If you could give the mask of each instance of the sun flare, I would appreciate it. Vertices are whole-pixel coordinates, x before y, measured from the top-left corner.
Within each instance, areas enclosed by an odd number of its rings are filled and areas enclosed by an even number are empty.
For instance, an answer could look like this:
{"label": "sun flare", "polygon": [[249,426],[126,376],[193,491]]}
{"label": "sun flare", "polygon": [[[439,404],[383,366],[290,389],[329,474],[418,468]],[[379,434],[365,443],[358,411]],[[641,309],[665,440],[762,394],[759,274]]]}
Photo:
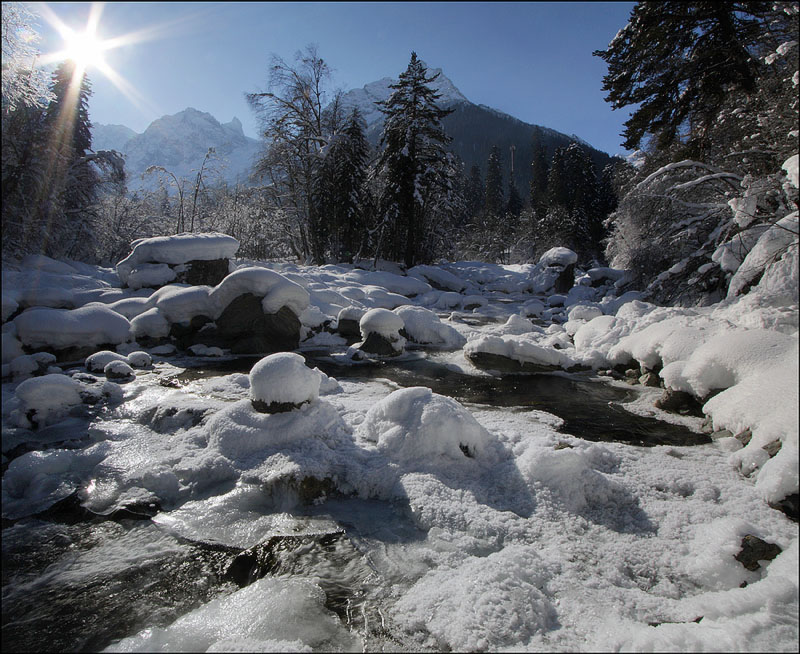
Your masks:
{"label": "sun flare", "polygon": [[65,58],[70,59],[78,66],[83,69],[91,67],[102,68],[105,63],[103,56],[105,50],[104,43],[96,34],[88,30],[83,32],[75,32],[71,31],[64,36],[65,46]]}

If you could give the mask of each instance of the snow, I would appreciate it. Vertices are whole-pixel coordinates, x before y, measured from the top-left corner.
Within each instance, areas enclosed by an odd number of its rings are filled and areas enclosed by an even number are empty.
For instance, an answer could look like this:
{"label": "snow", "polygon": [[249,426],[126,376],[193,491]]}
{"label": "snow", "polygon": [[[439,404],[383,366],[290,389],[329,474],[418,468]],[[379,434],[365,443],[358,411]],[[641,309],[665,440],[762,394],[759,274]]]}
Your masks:
{"label": "snow", "polygon": [[[239,247],[239,242],[231,236],[218,233],[206,233],[204,234],[183,234],[142,239],[136,242],[130,254],[116,265],[116,269],[123,285],[128,284],[132,274],[136,269],[137,275],[144,276],[151,275],[156,279],[167,274],[163,267],[148,267],[142,268],[142,264],[183,264],[193,260],[205,260],[230,259],[234,257]],[[154,271],[147,274],[147,270]]]}
{"label": "snow", "polygon": [[404,322],[401,316],[389,310],[382,308],[377,308],[367,311],[361,318],[359,324],[361,335],[364,340],[372,333],[376,333],[391,341],[399,341],[400,338],[399,331],[404,328]]}
{"label": "snow", "polygon": [[749,252],[729,283],[728,292],[728,298],[738,295],[752,282],[781,254],[789,249],[794,244],[795,253],[797,235],[800,231],[800,226],[798,220],[798,211],[783,218],[761,235],[755,245]]}
{"label": "snow", "polygon": [[46,347],[60,349],[76,346],[80,346],[123,343],[130,339],[130,323],[126,318],[102,305],[90,305],[71,310],[42,308],[34,308],[23,312],[14,319],[19,339],[24,345],[34,348]]}
{"label": "snow", "polygon": [[107,364],[113,361],[123,361],[127,362],[127,357],[112,351],[104,350],[95,353],[86,358],[84,365],[89,372],[102,372]]}
{"label": "snow", "polygon": [[321,378],[318,372],[309,368],[305,364],[305,360],[301,355],[287,352],[273,354],[262,359],[253,366],[250,373],[250,386],[252,399],[262,402],[268,405],[274,403],[289,403],[297,405],[315,401],[319,395]]}
{"label": "snow", "polygon": [[491,436],[474,418],[470,413],[454,400],[434,393],[426,387],[413,387],[393,392],[368,411],[358,430],[360,436],[377,444],[378,449],[384,452],[390,460],[398,462],[404,469],[442,465],[462,464],[472,459],[483,460],[488,455]]}
{"label": "snow", "polygon": [[[108,285],[114,271],[38,259],[2,278],[5,318],[22,299],[71,297],[79,309],[29,308],[3,327],[3,517],[16,522],[4,530],[4,543],[19,532],[35,556],[71,535],[67,525],[41,520],[36,515],[74,493],[85,508],[105,514],[132,505],[153,504],[158,512],[152,521],[137,521],[103,544],[101,535],[48,555],[46,574],[22,585],[11,579],[4,589],[8,601],[51,578],[60,589],[68,578],[81,587],[158,560],[154,555],[204,543],[249,549],[276,535],[343,532],[342,545],[327,550],[311,543],[296,552],[272,551],[286,567],[241,589],[221,582],[213,598],[180,610],[168,619],[147,618],[140,632],[120,630],[108,651],[308,651],[394,649],[452,651],[713,650],[795,651],[797,641],[798,525],[767,505],[798,491],[798,336],[796,247],[784,252],[781,227],[796,228],[796,214],[758,235],[749,254],[729,247],[731,274],[765,263],[761,279],[747,278],[741,293],[709,307],[657,307],[633,291],[616,298],[613,285],[625,272],[601,269],[579,274],[578,285],[546,309],[552,279],[539,264],[508,266],[461,261],[427,269],[420,276],[452,291],[432,290],[419,276],[355,270],[347,265],[317,267],[244,261],[216,288],[173,285],[136,293]],[[621,364],[657,370],[666,386],[697,395],[713,430],[752,431],[750,443],[721,437],[706,445],[638,447],[616,442],[593,443],[537,405],[510,407],[455,400],[421,385],[450,370],[486,380],[464,355],[484,351],[557,369],[576,384],[623,387],[635,398],[627,409],[668,417],[651,407],[662,391],[562,371],[579,365],[599,371]],[[363,337],[374,331],[400,342],[399,329],[423,346],[389,362],[350,362],[342,339],[323,331],[308,342],[330,353],[318,363],[352,366],[335,379],[311,367],[299,353],[270,354],[243,373],[213,370],[228,359],[192,371],[187,364],[215,349],[198,346],[176,357],[172,344],[145,352],[130,337],[168,337],[170,324],[204,314],[214,320],[230,301],[245,291],[264,298],[265,311],[288,306],[307,323],[359,319]],[[92,357],[137,367],[136,376],[121,386],[75,369],[57,375],[52,353],[25,354],[31,346],[57,350],[64,343],[124,346]],[[747,571],[735,558],[747,533],[777,544],[784,551],[757,571]],[[325,606],[341,600],[370,627],[349,626]],[[259,413],[251,400],[302,405],[285,413]],[[305,504],[298,489],[309,477],[326,490]],[[470,297],[476,308],[442,319],[433,309],[466,306]],[[698,429],[701,419],[674,415],[669,419]],[[38,528],[59,529],[59,538],[39,537]],[[392,377],[392,365],[408,366]]]}
{"label": "snow", "polygon": [[443,348],[458,349],[466,343],[466,338],[452,327],[441,322],[435,313],[422,307],[402,306],[393,310],[402,320],[409,339],[415,343],[435,345]]}
{"label": "snow", "polygon": [[539,263],[548,266],[558,265],[562,266],[566,266],[577,263],[578,257],[576,253],[564,247],[555,247],[545,252],[539,259]]}
{"label": "snow", "polygon": [[18,425],[23,427],[42,426],[56,422],[64,417],[69,408],[81,404],[80,384],[69,377],[59,374],[48,374],[41,377],[24,380],[16,389],[15,394],[20,403],[20,407],[16,412]]}
{"label": "snow", "polygon": [[800,159],[800,155],[795,154],[782,164],[782,168],[786,173],[790,183],[796,188],[800,188],[800,173],[798,172]]}
{"label": "snow", "polygon": [[280,274],[264,268],[254,267],[247,267],[238,269],[224,278],[209,294],[209,300],[214,311],[213,318],[218,317],[235,298],[243,294],[249,293],[263,298],[262,307],[265,313],[275,313],[285,305],[299,316],[309,305],[310,300],[308,292],[301,286]]}

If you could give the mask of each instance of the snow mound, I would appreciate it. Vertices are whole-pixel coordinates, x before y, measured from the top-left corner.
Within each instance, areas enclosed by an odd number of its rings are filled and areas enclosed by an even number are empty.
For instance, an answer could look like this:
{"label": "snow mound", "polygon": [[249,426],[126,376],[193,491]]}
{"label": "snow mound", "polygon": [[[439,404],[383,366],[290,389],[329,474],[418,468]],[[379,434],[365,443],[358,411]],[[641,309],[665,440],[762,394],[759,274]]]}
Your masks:
{"label": "snow mound", "polygon": [[577,263],[578,255],[573,251],[564,247],[554,247],[544,253],[539,259],[539,263],[546,266],[560,265],[565,267]]}
{"label": "snow mound", "polygon": [[62,349],[75,346],[91,346],[105,344],[119,344],[130,340],[130,322],[122,315],[102,305],[91,305],[72,310],[41,308],[25,311],[14,319],[20,341],[28,347]]}
{"label": "snow mound", "polygon": [[434,345],[446,348],[457,349],[463,346],[467,339],[452,327],[441,322],[438,316],[433,312],[424,308],[405,305],[393,310],[403,321],[405,331],[409,339],[417,343]]}
{"label": "snow mound", "polygon": [[[327,460],[331,458],[331,449],[323,443],[336,438],[346,427],[334,408],[326,402],[319,401],[303,405],[297,410],[280,413],[260,413],[253,408],[251,400],[245,398],[214,414],[206,426],[209,448],[244,468],[250,467],[253,459],[261,459],[294,446],[301,446],[310,440],[319,440],[323,445],[324,453],[313,452],[298,456],[293,465],[284,465],[297,477],[301,468],[306,471],[327,466]],[[267,475],[276,476],[281,474],[281,464],[276,464],[267,471]]]}
{"label": "snow mound", "polygon": [[219,233],[207,233],[203,234],[183,234],[142,239],[135,242],[131,253],[116,265],[117,272],[123,285],[128,284],[129,278],[134,269],[138,269],[143,264],[183,264],[193,260],[205,260],[230,259],[234,257],[239,247],[239,242],[231,236]]}
{"label": "snow mound", "polygon": [[488,447],[492,437],[463,406],[454,400],[434,393],[426,387],[412,387],[394,392],[370,408],[363,422],[358,428],[358,435],[373,442],[393,460],[405,465],[433,462],[441,458],[451,461],[463,462],[471,458],[481,459],[488,456]]}
{"label": "snow mound", "polygon": [[484,557],[469,557],[456,568],[430,571],[408,591],[393,608],[392,617],[409,632],[431,633],[425,646],[437,650],[444,641],[455,651],[503,651],[507,648],[519,648],[523,652],[527,643],[535,634],[550,630],[557,622],[555,608],[542,589],[549,578],[546,566],[531,549],[520,546],[510,546]]}
{"label": "snow mound", "polygon": [[362,338],[366,339],[370,334],[375,333],[393,342],[398,343],[403,339],[399,336],[399,331],[404,328],[404,321],[399,315],[387,309],[379,308],[368,310],[361,318],[359,324]]}
{"label": "snow mound", "polygon": [[81,384],[73,379],[62,374],[48,374],[43,376],[26,380],[19,384],[15,392],[15,396],[20,402],[20,408],[16,410],[16,421],[19,426],[29,428],[33,426],[40,427],[56,422],[64,418],[71,407],[82,404],[82,399],[80,394]]}
{"label": "snow mound", "polygon": [[120,361],[127,362],[127,357],[115,352],[107,350],[103,350],[95,353],[86,358],[84,365],[89,372],[102,372],[106,366],[108,364],[113,361]]}
{"label": "snow mound", "polygon": [[286,277],[274,271],[258,267],[241,268],[226,276],[209,294],[209,300],[214,310],[214,318],[219,317],[227,306],[237,297],[244,294],[252,294],[258,297],[263,297],[262,306],[264,312],[270,314],[278,312],[285,305],[299,317],[310,304],[310,297],[308,291],[298,284],[290,280]]}
{"label": "snow mound", "polygon": [[264,357],[253,366],[249,374],[251,394],[252,399],[268,405],[274,403],[299,405],[317,400],[320,390],[321,377],[319,372],[305,365],[305,359],[299,354],[288,352],[281,352]]}

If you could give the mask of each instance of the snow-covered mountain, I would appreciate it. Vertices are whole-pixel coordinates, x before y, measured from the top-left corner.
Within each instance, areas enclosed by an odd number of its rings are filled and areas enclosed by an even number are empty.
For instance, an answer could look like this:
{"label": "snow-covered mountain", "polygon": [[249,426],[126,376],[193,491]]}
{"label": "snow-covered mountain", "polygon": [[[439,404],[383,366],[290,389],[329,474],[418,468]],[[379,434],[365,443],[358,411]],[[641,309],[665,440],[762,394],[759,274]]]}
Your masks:
{"label": "snow-covered mountain", "polygon": [[[539,127],[542,141],[550,158],[556,149],[577,142],[586,149],[597,170],[601,170],[610,160],[609,155],[594,148],[584,140],[575,134],[568,135],[544,126],[527,123],[511,115],[488,106],[471,102],[439,68],[428,68],[429,76],[439,73],[439,77],[430,85],[441,95],[438,102],[439,106],[454,110],[441,121],[444,128],[452,140],[448,148],[463,161],[467,174],[473,165],[478,165],[485,176],[487,158],[493,145],[500,148],[504,180],[511,174],[511,149],[513,145],[515,155],[514,178],[517,188],[524,194],[530,186],[530,163],[533,157],[532,138],[535,127]],[[374,103],[388,99],[392,91],[389,85],[397,83],[396,79],[386,77],[343,94],[341,101],[347,115],[352,108],[357,107],[366,121],[366,136],[374,146],[380,139],[385,116]]]}
{"label": "snow-covered mountain", "polygon": [[[391,84],[396,84],[398,80],[388,77],[378,80],[367,84],[361,88],[351,90],[342,95],[341,102],[347,114],[357,106],[369,129],[383,122],[383,114],[374,103],[387,100],[392,93]],[[428,69],[428,76],[439,74],[439,77],[430,85],[441,95],[438,105],[447,108],[459,103],[469,103],[468,99],[464,96],[450,79],[445,76],[440,68]]]}
{"label": "snow-covered mountain", "polygon": [[236,118],[227,123],[222,124],[210,114],[190,107],[176,114],[164,116],[152,122],[142,135],[122,126],[112,125],[94,125],[93,130],[93,149],[116,149],[125,155],[129,191],[144,188],[150,189],[157,186],[157,175],[149,175],[142,179],[142,174],[151,165],[163,166],[179,179],[193,180],[210,148],[215,149],[205,167],[205,178],[210,181],[215,177],[223,179],[231,184],[247,182],[260,146],[259,141],[244,135],[241,122]]}
{"label": "snow-covered mountain", "polygon": [[134,137],[138,135],[135,131],[123,125],[109,124],[111,125],[96,124],[92,124],[92,146],[95,151],[104,150],[115,150],[119,152],[125,152],[126,144]]}

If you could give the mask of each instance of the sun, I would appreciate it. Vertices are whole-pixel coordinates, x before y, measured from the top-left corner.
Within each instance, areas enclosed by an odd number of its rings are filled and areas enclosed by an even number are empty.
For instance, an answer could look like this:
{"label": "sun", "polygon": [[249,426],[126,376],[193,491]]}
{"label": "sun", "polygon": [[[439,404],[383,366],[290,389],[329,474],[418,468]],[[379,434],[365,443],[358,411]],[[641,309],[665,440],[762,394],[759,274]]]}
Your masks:
{"label": "sun", "polygon": [[87,29],[85,32],[75,32],[71,30],[63,35],[64,43],[65,58],[73,61],[79,68],[84,69],[92,67],[97,68],[103,68],[106,64],[103,56],[107,46],[95,33]]}

